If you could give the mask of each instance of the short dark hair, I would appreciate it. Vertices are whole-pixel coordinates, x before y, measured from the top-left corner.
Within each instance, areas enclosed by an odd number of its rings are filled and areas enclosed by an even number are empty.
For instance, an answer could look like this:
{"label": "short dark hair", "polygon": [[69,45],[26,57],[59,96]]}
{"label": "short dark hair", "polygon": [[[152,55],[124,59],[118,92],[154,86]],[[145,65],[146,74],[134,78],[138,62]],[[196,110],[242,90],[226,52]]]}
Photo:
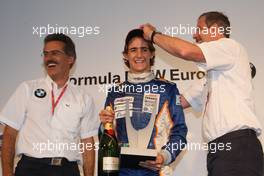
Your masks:
{"label": "short dark hair", "polygon": [[226,29],[230,27],[230,22],[227,16],[221,12],[216,11],[212,11],[210,12],[206,12],[200,15],[199,20],[201,17],[205,17],[205,22],[207,26],[207,27],[211,27],[213,24],[217,24],[219,27],[223,27],[224,29],[224,36],[228,38],[230,37],[230,31],[229,31]]}
{"label": "short dark hair", "polygon": [[65,46],[64,47],[64,52],[69,56],[73,57],[75,61],[76,57],[75,45],[71,38],[64,34],[60,33],[53,33],[55,34],[50,34],[46,36],[44,40],[44,44],[48,44],[46,43],[53,41],[58,41],[63,42]]}
{"label": "short dark hair", "polygon": [[[134,29],[130,31],[127,35],[125,40],[125,44],[124,49],[122,53],[125,54],[129,53],[128,52],[128,47],[132,40],[132,39],[137,38],[142,38],[148,45],[149,49],[151,53],[155,51],[155,47],[154,47],[153,43],[147,40],[145,40],[144,35],[144,33],[142,29]],[[150,65],[153,66],[154,64],[155,54],[150,60]],[[129,67],[129,63],[125,58],[124,61],[127,67],[129,68],[130,66]]]}

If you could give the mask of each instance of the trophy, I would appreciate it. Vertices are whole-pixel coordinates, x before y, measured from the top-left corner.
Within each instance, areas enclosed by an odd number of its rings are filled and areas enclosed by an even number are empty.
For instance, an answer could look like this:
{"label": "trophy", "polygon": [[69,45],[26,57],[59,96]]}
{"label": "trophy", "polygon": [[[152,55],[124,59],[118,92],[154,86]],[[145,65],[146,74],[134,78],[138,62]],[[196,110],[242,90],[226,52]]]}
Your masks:
{"label": "trophy", "polygon": [[[123,103],[125,103],[124,112],[127,134],[129,145],[125,147],[121,147],[121,153],[120,151],[121,159],[121,167],[131,168],[149,167],[143,163],[147,160],[155,160],[157,156],[157,150],[153,149],[147,149],[151,137],[155,122],[156,115],[158,109],[159,95],[155,94],[144,94],[143,100],[143,104],[142,108],[133,108],[133,101],[132,102],[127,98]],[[141,118],[146,117],[146,114],[148,114],[150,118],[149,122],[144,128],[140,129],[135,129],[132,124],[132,117],[137,118]],[[136,101],[142,101],[142,95],[135,95],[133,100]]]}

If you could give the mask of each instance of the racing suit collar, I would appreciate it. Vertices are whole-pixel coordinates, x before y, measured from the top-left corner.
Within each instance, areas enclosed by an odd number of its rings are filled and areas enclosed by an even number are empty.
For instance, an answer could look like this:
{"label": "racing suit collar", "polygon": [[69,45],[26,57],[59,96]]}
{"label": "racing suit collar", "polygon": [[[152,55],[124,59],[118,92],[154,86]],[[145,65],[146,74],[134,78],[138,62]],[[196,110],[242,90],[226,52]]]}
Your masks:
{"label": "racing suit collar", "polygon": [[154,76],[153,72],[149,71],[151,72],[146,72],[138,74],[134,73],[128,72],[128,81],[131,83],[145,83],[150,81],[156,77]]}

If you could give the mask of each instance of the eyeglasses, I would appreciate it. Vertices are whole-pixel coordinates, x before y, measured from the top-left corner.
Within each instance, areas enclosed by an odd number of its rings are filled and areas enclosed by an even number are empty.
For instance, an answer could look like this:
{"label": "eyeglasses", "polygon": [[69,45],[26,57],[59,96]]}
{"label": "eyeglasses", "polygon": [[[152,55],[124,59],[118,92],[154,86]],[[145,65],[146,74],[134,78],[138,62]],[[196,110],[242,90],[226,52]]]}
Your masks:
{"label": "eyeglasses", "polygon": [[53,50],[49,51],[43,51],[41,54],[42,57],[48,57],[49,56],[56,57],[64,55],[66,55],[66,53],[62,51],[58,50]]}

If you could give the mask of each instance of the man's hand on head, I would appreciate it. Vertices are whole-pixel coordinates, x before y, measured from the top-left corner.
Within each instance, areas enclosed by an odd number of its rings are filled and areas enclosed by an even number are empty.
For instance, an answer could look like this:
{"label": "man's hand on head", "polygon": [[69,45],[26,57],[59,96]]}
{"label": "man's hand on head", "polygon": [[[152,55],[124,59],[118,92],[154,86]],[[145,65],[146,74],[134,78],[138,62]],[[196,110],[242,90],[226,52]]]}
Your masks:
{"label": "man's hand on head", "polygon": [[140,29],[142,29],[144,33],[144,38],[149,41],[151,40],[151,36],[154,30],[155,32],[156,30],[156,28],[155,27],[148,23],[142,25],[141,24]]}

